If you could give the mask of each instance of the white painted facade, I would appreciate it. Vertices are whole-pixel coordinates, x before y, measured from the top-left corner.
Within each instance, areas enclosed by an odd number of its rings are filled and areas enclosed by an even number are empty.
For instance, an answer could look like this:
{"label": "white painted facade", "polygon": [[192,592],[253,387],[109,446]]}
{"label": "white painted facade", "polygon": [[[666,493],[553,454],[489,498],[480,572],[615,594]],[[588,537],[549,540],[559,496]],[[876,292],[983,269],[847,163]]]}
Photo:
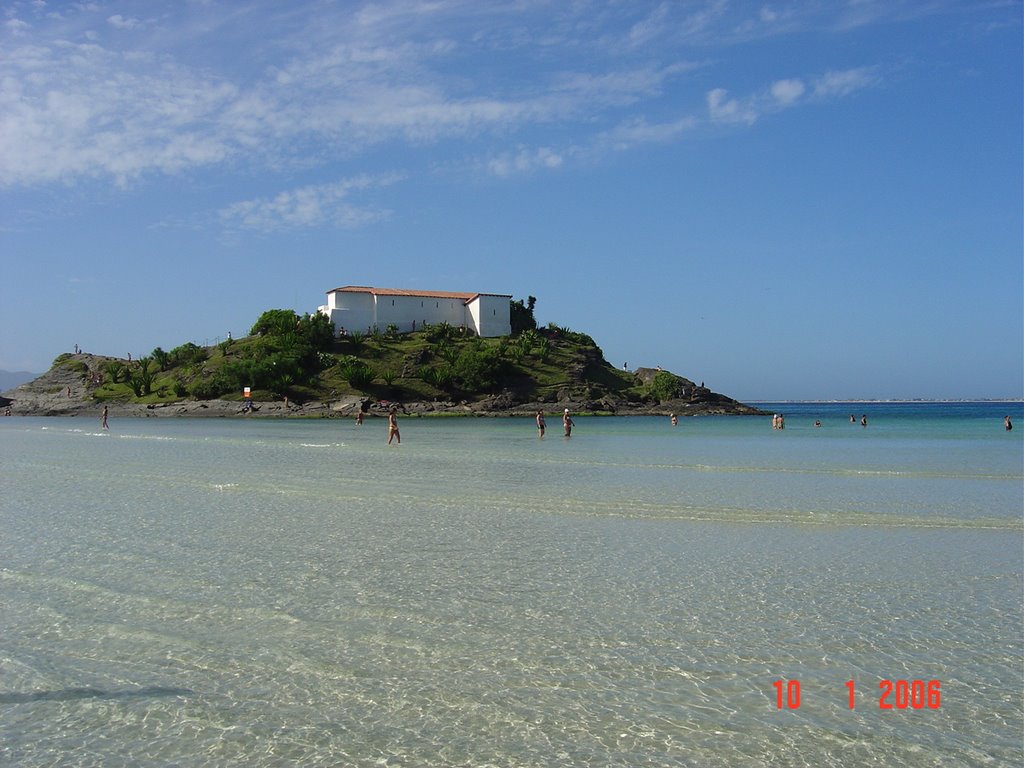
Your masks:
{"label": "white painted facade", "polygon": [[509,305],[512,295],[423,291],[355,286],[345,286],[327,292],[327,303],[319,307],[319,311],[330,318],[338,332],[372,333],[375,328],[382,332],[393,324],[403,333],[421,329],[426,325],[445,323],[457,328],[464,327],[483,337],[505,336],[511,334]]}

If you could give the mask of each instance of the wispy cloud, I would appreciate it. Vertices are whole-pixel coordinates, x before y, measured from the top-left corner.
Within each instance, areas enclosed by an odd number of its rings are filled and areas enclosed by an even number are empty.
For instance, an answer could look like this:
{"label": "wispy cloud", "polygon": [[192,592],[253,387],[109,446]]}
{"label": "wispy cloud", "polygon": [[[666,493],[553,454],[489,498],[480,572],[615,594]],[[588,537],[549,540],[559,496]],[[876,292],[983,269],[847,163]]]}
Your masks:
{"label": "wispy cloud", "polygon": [[667,3],[660,3],[651,13],[633,25],[629,31],[628,39],[631,45],[635,46],[647,44],[664,34],[665,25],[669,18],[670,9]]}
{"label": "wispy cloud", "polygon": [[170,174],[186,167],[222,161],[239,146],[231,133],[210,128],[238,96],[231,84],[203,77],[172,63],[148,60],[143,56],[130,63],[125,56],[92,44],[55,41],[47,46],[18,47],[3,68],[7,76],[0,78],[0,185],[36,184],[88,176],[110,176],[123,183],[151,170]]}
{"label": "wispy cloud", "polygon": [[[678,140],[696,121],[749,126],[766,114],[815,100],[843,97],[878,80],[872,68],[838,70],[819,77],[779,78],[764,91],[740,98],[724,86],[705,92],[681,89],[690,75],[745,37],[780,33],[811,14],[775,2],[741,8],[725,1],[617,3],[589,0],[556,5],[528,0],[490,5],[457,0],[384,0],[366,5],[254,2],[241,6],[200,3],[157,4],[152,18],[141,19],[130,12],[138,6],[115,1],[55,6],[14,3],[0,32],[0,187],[35,186],[94,178],[129,185],[147,178],[233,164],[271,168],[350,160],[384,144],[411,147],[455,141],[466,143],[466,155],[489,156],[485,171],[500,176],[563,167],[573,145],[618,149],[644,142]],[[556,133],[527,143],[525,133],[548,129]],[[701,65],[680,54],[699,49]]]}
{"label": "wispy cloud", "polygon": [[388,218],[390,211],[353,204],[350,199],[357,192],[389,186],[401,180],[401,176],[393,174],[376,176],[365,175],[329,184],[312,185],[281,192],[273,197],[236,202],[219,211],[220,221],[230,230],[253,230],[265,233],[293,229],[328,225],[343,228],[351,228]]}
{"label": "wispy cloud", "polygon": [[554,169],[560,167],[564,161],[564,155],[548,147],[540,147],[535,149],[521,148],[513,153],[505,153],[497,157],[492,158],[487,164],[488,172],[495,176],[504,177],[528,173],[541,169]]}
{"label": "wispy cloud", "polygon": [[805,92],[806,88],[803,82],[798,79],[787,79],[777,81],[771,85],[770,90],[772,96],[779,105],[784,106],[788,106],[796,102]]}
{"label": "wispy cloud", "polygon": [[855,91],[875,85],[879,80],[878,68],[872,67],[863,67],[838,71],[829,71],[815,80],[813,90],[815,96],[819,98],[832,98],[845,96]]}
{"label": "wispy cloud", "polygon": [[140,22],[137,18],[125,17],[119,14],[115,14],[107,18],[107,22],[113,27],[119,29],[133,29],[139,26]]}
{"label": "wispy cloud", "polygon": [[571,162],[594,162],[612,152],[624,152],[639,146],[654,144],[666,144],[677,140],[697,127],[701,121],[695,116],[686,115],[670,121],[654,122],[642,117],[628,119],[608,130],[596,134],[584,144],[573,143],[560,147],[543,146],[537,147],[520,146],[514,151],[505,152],[490,156],[482,165],[485,172],[493,177],[506,178],[556,170]]}
{"label": "wispy cloud", "polygon": [[731,98],[725,88],[716,88],[707,93],[707,105],[709,120],[719,123],[739,123],[752,124],[763,116],[796,106],[807,101],[821,102],[850,95],[856,91],[871,87],[880,82],[880,75],[876,67],[863,67],[839,71],[830,71],[810,79],[810,88],[802,79],[792,78],[775,81],[764,90],[741,98]]}
{"label": "wispy cloud", "polygon": [[600,135],[597,144],[619,150],[624,150],[638,145],[670,142],[676,140],[699,124],[695,116],[685,116],[678,119],[666,122],[651,122],[644,118],[635,118],[625,121],[609,131]]}
{"label": "wispy cloud", "polygon": [[29,24],[19,19],[15,18],[16,19],[10,19],[4,23],[4,26],[11,35],[16,37],[24,35],[30,28]]}
{"label": "wispy cloud", "polygon": [[741,101],[734,98],[729,98],[727,89],[717,88],[707,92],[707,103],[708,111],[711,121],[725,123],[743,123],[752,124],[758,119],[759,113],[752,100]]}

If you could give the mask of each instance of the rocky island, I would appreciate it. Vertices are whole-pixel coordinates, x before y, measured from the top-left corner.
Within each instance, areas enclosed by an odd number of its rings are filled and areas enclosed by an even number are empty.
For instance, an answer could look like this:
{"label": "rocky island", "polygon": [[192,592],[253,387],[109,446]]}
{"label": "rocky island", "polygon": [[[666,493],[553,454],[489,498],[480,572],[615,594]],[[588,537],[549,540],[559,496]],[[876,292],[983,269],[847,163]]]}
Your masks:
{"label": "rocky island", "polygon": [[764,415],[761,411],[666,370],[643,367],[630,371],[613,368],[589,336],[560,327],[528,328],[512,336],[484,339],[442,323],[410,333],[380,332],[339,336],[320,315],[300,317],[289,310],[271,310],[262,315],[249,336],[208,347],[186,344],[166,352],[157,347],[151,354],[134,360],[80,352],[60,355],[44,375],[5,392],[0,405],[14,415],[97,416],[105,405],[112,416],[165,417],[344,417],[384,415],[393,406],[410,415],[520,416],[569,410],[576,414],[615,415]]}

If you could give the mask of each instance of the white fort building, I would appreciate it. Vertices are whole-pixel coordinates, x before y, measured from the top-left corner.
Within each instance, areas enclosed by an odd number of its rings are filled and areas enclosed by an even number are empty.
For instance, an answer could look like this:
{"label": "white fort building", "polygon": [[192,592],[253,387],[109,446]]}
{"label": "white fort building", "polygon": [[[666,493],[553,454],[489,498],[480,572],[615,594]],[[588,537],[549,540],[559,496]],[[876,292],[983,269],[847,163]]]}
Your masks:
{"label": "white fort building", "polygon": [[422,329],[424,325],[447,323],[452,326],[469,329],[483,338],[510,335],[510,307],[511,295],[394,289],[359,286],[344,286],[327,292],[327,304],[319,307],[319,312],[328,316],[339,333],[349,332],[370,333],[375,329],[383,331],[393,324],[402,333]]}

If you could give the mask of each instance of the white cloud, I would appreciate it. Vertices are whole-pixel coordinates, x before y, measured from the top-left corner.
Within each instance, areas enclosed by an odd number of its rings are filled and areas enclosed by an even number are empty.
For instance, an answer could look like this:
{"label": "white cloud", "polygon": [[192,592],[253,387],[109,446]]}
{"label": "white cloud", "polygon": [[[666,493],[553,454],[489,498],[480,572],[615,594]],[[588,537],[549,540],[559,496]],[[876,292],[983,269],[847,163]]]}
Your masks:
{"label": "white cloud", "polygon": [[621,151],[640,145],[658,143],[666,143],[676,140],[697,125],[698,121],[693,116],[686,116],[673,121],[656,123],[649,122],[644,118],[634,118],[624,122],[598,137],[598,144]]}
{"label": "white cloud", "polygon": [[173,64],[138,58],[133,61],[94,44],[73,44],[60,41],[49,46],[24,46],[15,50],[10,61],[0,64],[0,185],[31,184],[70,180],[83,176],[111,176],[122,184],[150,171],[170,173],[198,164],[221,161],[238,149],[231,133],[216,126],[235,93],[231,85],[201,77]]}
{"label": "white cloud", "polygon": [[118,29],[132,29],[137,27],[140,23],[138,19],[124,17],[119,14],[115,14],[107,18],[107,22],[112,26]]}
{"label": "white cloud", "polygon": [[628,36],[630,44],[634,46],[646,44],[665,32],[670,9],[668,3],[661,3],[657,8],[631,28]]}
{"label": "white cloud", "polygon": [[400,176],[392,174],[376,176],[365,175],[334,183],[307,186],[282,192],[273,197],[236,202],[218,212],[222,223],[230,229],[243,229],[269,232],[309,227],[330,226],[353,228],[390,217],[388,211],[353,205],[349,200],[353,192],[388,186],[400,180]]}
{"label": "white cloud", "polygon": [[797,79],[779,80],[772,84],[771,89],[771,94],[780,106],[789,106],[796,102],[804,93],[806,88],[801,80]]}
{"label": "white cloud", "polygon": [[26,33],[30,28],[29,24],[17,18],[7,20],[4,25],[11,34],[15,36],[20,36]]}
{"label": "white cloud", "polygon": [[706,99],[709,117],[713,122],[732,123],[741,123],[753,124],[758,118],[758,113],[750,100],[745,103],[727,97],[727,90],[722,88],[716,88],[707,93]]}
{"label": "white cloud", "polygon": [[883,17],[899,4],[891,2],[879,3],[874,0],[848,0],[846,8],[842,10],[840,17],[837,23],[839,28],[849,30],[868,25]]}
{"label": "white cloud", "polygon": [[812,79],[812,87],[808,96],[808,87],[802,79],[793,78],[775,81],[766,89],[743,98],[731,98],[725,88],[716,88],[707,93],[706,99],[709,119],[713,122],[728,124],[740,123],[753,124],[763,115],[774,113],[791,108],[810,99],[817,101],[843,97],[858,90],[877,84],[878,76],[874,68],[865,67],[841,71],[832,71]]}
{"label": "white cloud", "polygon": [[541,147],[533,149],[521,148],[516,153],[509,153],[491,159],[486,166],[490,174],[500,177],[506,177],[514,175],[530,173],[538,170],[555,169],[561,166],[564,161],[563,155],[547,147]]}
{"label": "white cloud", "polygon": [[877,84],[878,76],[875,69],[870,67],[857,68],[839,71],[831,71],[820,77],[814,83],[814,96],[821,98],[828,98],[845,96],[853,92]]}
{"label": "white cloud", "polygon": [[[98,34],[94,43],[73,43],[62,40],[17,49],[0,66],[0,185],[30,185],[109,175],[122,185],[150,173],[173,173],[218,163],[242,155],[273,159],[311,151],[319,155],[352,156],[376,144],[392,141],[419,143],[516,131],[526,126],[586,119],[660,95],[666,82],[694,65],[675,63],[659,67],[610,68],[603,72],[561,71],[503,93],[475,86],[469,76],[453,79],[434,69],[454,50],[450,39],[380,45],[371,38],[302,53],[283,65],[266,68],[264,76],[242,85],[212,70],[164,55],[114,48]],[[136,23],[119,16],[107,17],[111,25],[125,30]]]}
{"label": "white cloud", "polygon": [[[713,28],[715,23],[724,18],[728,9],[728,0],[710,0],[693,12],[688,13],[683,18],[675,22],[686,38],[690,38],[708,34]],[[691,6],[687,4],[682,7],[686,13]]]}
{"label": "white cloud", "polygon": [[[701,93],[678,87],[695,67],[714,67],[715,55],[700,65],[679,60],[680,40],[736,45],[736,17],[755,16],[762,26],[794,22],[790,7],[737,7],[720,0],[693,6],[669,2],[609,4],[599,14],[585,4],[566,3],[537,14],[533,3],[480,4],[449,0],[384,1],[353,10],[345,4],[277,4],[242,6],[208,3],[168,3],[158,25],[120,13],[101,13],[82,4],[63,6],[60,20],[39,9],[30,24],[11,18],[4,27],[5,56],[0,58],[0,187],[71,183],[80,178],[112,179],[123,186],[154,175],[181,173],[232,162],[275,169],[293,163],[302,167],[360,156],[377,145],[417,146],[454,140],[466,144],[466,155],[491,156],[487,171],[501,176],[564,165],[572,153],[551,147],[588,146],[593,151],[678,139],[695,123]],[[705,118],[720,124],[752,124],[763,114],[817,99],[840,97],[873,82],[870,68],[831,72],[819,78],[777,80],[763,92],[736,98],[720,87],[705,93]],[[532,141],[547,148],[523,150],[523,132],[550,128],[571,134]],[[145,42],[120,31],[147,29]],[[669,99],[679,112],[664,116]]]}

